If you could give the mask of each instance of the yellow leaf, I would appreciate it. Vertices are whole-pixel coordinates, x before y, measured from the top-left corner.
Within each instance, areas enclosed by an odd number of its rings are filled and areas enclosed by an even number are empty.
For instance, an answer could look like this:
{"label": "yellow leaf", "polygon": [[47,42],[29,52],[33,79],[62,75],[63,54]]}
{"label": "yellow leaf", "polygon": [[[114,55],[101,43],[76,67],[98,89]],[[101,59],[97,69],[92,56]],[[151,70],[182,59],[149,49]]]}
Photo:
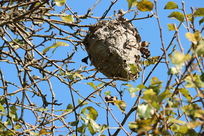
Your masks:
{"label": "yellow leaf", "polygon": [[187,54],[186,55],[177,51],[175,51],[174,54],[175,55],[170,57],[173,64],[180,64],[185,62],[185,61],[190,59],[191,57],[191,55]]}
{"label": "yellow leaf", "polygon": [[188,122],[187,125],[189,129],[193,129],[203,124],[201,121],[194,121],[192,122]]}
{"label": "yellow leaf", "polygon": [[200,41],[201,41],[200,31],[196,31],[194,34],[189,32],[188,31],[185,35],[188,40],[195,44],[196,44]]}
{"label": "yellow leaf", "polygon": [[198,8],[194,13],[194,15],[199,17],[200,16],[204,16],[204,8]]}
{"label": "yellow leaf", "polygon": [[175,28],[173,24],[168,24],[168,30],[170,31],[175,30]]}
{"label": "yellow leaf", "polygon": [[46,129],[42,128],[39,133],[40,136],[41,136],[45,134],[52,134],[52,132],[51,132],[46,131]]}
{"label": "yellow leaf", "polygon": [[126,103],[122,100],[115,100],[114,103],[123,113],[125,113],[126,105]]}
{"label": "yellow leaf", "polygon": [[137,9],[143,12],[150,11],[152,11],[153,7],[154,9],[154,4],[150,1],[147,0],[144,0],[140,1],[137,5]]}
{"label": "yellow leaf", "polygon": [[61,15],[61,19],[66,22],[71,23],[69,22],[74,22],[74,20],[73,15]]}
{"label": "yellow leaf", "polygon": [[165,9],[178,9],[178,5],[175,3],[171,1],[169,1],[165,6],[164,10]]}
{"label": "yellow leaf", "polygon": [[66,2],[66,0],[55,0],[57,6],[63,6]]}
{"label": "yellow leaf", "polygon": [[180,12],[174,11],[176,12],[173,12],[167,17],[171,18],[172,17],[182,22],[184,21],[184,15]]}
{"label": "yellow leaf", "polygon": [[131,10],[129,9],[137,5],[138,1],[139,0],[127,0],[128,4],[128,9]]}

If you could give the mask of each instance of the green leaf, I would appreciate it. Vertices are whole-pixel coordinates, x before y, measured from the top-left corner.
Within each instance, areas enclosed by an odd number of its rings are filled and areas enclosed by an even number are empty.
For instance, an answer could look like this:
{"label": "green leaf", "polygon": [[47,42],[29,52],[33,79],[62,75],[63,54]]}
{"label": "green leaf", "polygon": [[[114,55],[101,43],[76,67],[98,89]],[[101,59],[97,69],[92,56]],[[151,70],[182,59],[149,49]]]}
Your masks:
{"label": "green leaf", "polygon": [[[61,46],[68,46],[68,44],[64,42],[57,42],[55,43],[51,46],[48,47],[43,50],[43,54],[44,54],[48,51],[50,50],[48,49],[55,48],[55,49]],[[54,51],[55,51],[55,50],[54,49]],[[54,53],[54,52],[53,51],[53,53]]]}
{"label": "green leaf", "polygon": [[[174,132],[176,132],[177,136],[183,136],[183,135],[187,133],[188,129],[189,128],[185,125],[180,125],[175,124],[169,128]],[[178,135],[178,134],[179,134],[180,135]]]}
{"label": "green leaf", "polygon": [[200,20],[199,21],[199,25],[201,25],[204,21],[204,17]]}
{"label": "green leaf", "polygon": [[190,102],[191,102],[191,98],[192,99],[188,90],[184,88],[177,89],[179,90],[177,91],[181,92],[184,97]]}
{"label": "green leaf", "polygon": [[201,42],[201,32],[199,31],[197,31],[194,33],[187,32],[185,35],[188,40],[195,44],[197,44],[200,40]]}
{"label": "green leaf", "polygon": [[203,83],[204,81],[204,74],[203,72],[200,76],[200,79]]}
{"label": "green leaf", "polygon": [[203,55],[204,53],[204,39],[202,39],[199,43],[195,50],[195,51],[199,57]]}
{"label": "green leaf", "polygon": [[36,110],[41,111],[39,112],[48,111],[50,110],[46,108],[37,108]]}
{"label": "green leaf", "polygon": [[162,84],[163,81],[158,81],[160,80],[156,77],[152,77],[150,80],[151,84],[149,85],[148,89],[153,89],[154,92],[156,92],[156,94],[159,94],[160,90],[161,90]]}
{"label": "green leaf", "polygon": [[52,132],[48,132],[46,129],[42,128],[39,133],[40,136],[47,134],[52,134]]}
{"label": "green leaf", "polygon": [[167,17],[172,18],[172,17],[182,22],[184,21],[184,15],[180,12],[174,11],[176,12],[173,12]]}
{"label": "green leaf", "polygon": [[14,126],[15,131],[17,129],[23,128],[22,127],[22,126],[18,124]]}
{"label": "green leaf", "polygon": [[128,125],[130,130],[134,132],[137,132],[139,134],[143,132],[146,132],[151,130],[152,129],[151,125],[154,121],[151,119],[147,119],[145,120],[138,120],[135,122],[129,122],[129,124]]}
{"label": "green leaf", "polygon": [[174,118],[170,118],[168,121],[169,123],[173,123],[184,124],[187,122],[179,120],[178,120]]}
{"label": "green leaf", "polygon": [[136,65],[134,64],[127,64],[131,67],[130,68],[132,74],[137,74],[138,73],[138,69]]}
{"label": "green leaf", "polygon": [[73,105],[72,104],[68,104],[66,109],[73,109]]}
{"label": "green leaf", "polygon": [[128,10],[129,10],[133,7],[137,5],[138,1],[139,0],[127,0],[128,4]]}
{"label": "green leaf", "polygon": [[85,124],[81,124],[83,125],[77,128],[77,132],[84,134],[87,126]]}
{"label": "green leaf", "polygon": [[92,119],[90,119],[88,124],[88,128],[89,132],[93,135],[100,131],[101,127],[98,125],[100,124],[98,124]]}
{"label": "green leaf", "polygon": [[158,95],[158,103],[160,103],[165,99],[171,96],[171,94],[170,90],[166,89],[168,90],[163,91],[162,93]]}
{"label": "green leaf", "polygon": [[187,82],[186,87],[191,88],[198,87],[203,88],[204,86],[204,84],[201,80],[200,76],[196,74],[195,74],[191,76],[190,75],[186,76],[187,77],[183,80]]}
{"label": "green leaf", "polygon": [[66,0],[53,0],[55,1],[57,6],[63,6],[66,2]]}
{"label": "green leaf", "polygon": [[137,122],[129,122],[128,125],[130,130],[134,132],[137,132],[139,126],[138,126]]}
{"label": "green leaf", "polygon": [[70,23],[70,22],[74,22],[74,20],[73,15],[61,15],[60,18],[64,21]]}
{"label": "green leaf", "polygon": [[76,126],[79,122],[79,120],[75,120],[77,121],[70,122],[68,123],[72,126]]}
{"label": "green leaf", "polygon": [[[98,114],[97,109],[96,111],[93,107],[89,106],[90,107],[84,107],[86,108],[82,109],[81,113],[82,111],[82,115],[83,114],[90,118],[94,120],[96,120],[98,116]],[[89,113],[86,112],[87,110],[88,112]]]}
{"label": "green leaf", "polygon": [[105,136],[107,135],[102,135],[102,134],[105,130],[109,128],[108,125],[104,124],[103,124],[99,133],[98,136]]}
{"label": "green leaf", "polygon": [[174,56],[169,56],[173,64],[181,64],[190,59],[191,57],[191,55],[190,54],[186,54],[186,55],[177,51],[175,51],[174,54]]}
{"label": "green leaf", "polygon": [[168,30],[171,31],[175,30],[175,28],[173,24],[168,24]]}
{"label": "green leaf", "polygon": [[140,90],[145,88],[146,87],[142,84],[138,85],[136,88],[132,87],[132,86],[127,89],[129,92],[132,98],[133,98],[137,95],[134,93]]}
{"label": "green leaf", "polygon": [[80,99],[78,99],[78,104],[82,103],[83,102],[83,103],[80,107],[81,107],[89,103],[89,102],[86,101],[82,102],[84,101]]}
{"label": "green leaf", "polygon": [[153,108],[149,107],[151,106],[147,104],[149,103],[143,102],[142,104],[138,105],[138,110],[137,108],[138,115],[141,119],[145,119],[152,118],[152,116],[154,113],[154,112]]}
{"label": "green leaf", "polygon": [[125,101],[121,100],[115,100],[114,103],[123,113],[125,113],[126,105]]}
{"label": "green leaf", "polygon": [[178,5],[172,1],[170,1],[165,5],[164,9],[178,9]]}
{"label": "green leaf", "polygon": [[152,57],[147,57],[149,58],[145,61],[144,62],[145,65],[148,66],[152,64],[156,64],[159,60],[160,56],[154,56]]}
{"label": "green leaf", "polygon": [[2,113],[3,111],[4,113],[5,109],[0,102],[0,109]]}
{"label": "green leaf", "polygon": [[203,16],[204,16],[204,8],[198,8],[194,13],[194,15],[198,17]]}
{"label": "green leaf", "polygon": [[97,86],[92,82],[90,82],[86,84],[90,85],[95,91],[97,88]]}
{"label": "green leaf", "polygon": [[137,9],[143,12],[150,11],[152,11],[154,7],[154,5],[151,1],[145,0],[141,0],[143,1],[138,2],[137,7]]}
{"label": "green leaf", "polygon": [[202,122],[200,121],[195,121],[191,122],[188,122],[187,124],[188,128],[193,129],[202,125]]}

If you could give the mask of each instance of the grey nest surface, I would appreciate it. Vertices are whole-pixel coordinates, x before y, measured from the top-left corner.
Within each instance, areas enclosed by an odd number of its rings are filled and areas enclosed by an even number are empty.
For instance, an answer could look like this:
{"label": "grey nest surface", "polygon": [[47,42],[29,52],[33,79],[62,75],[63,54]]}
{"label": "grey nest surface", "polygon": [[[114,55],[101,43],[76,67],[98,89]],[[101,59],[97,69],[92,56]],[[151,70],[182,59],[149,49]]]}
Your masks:
{"label": "grey nest surface", "polygon": [[[141,39],[139,34],[135,27],[134,27],[130,21],[120,21],[116,19],[111,19],[113,20],[104,20],[100,21],[93,25],[89,27],[89,31],[86,36],[83,42],[88,53],[91,62],[97,69],[99,71],[109,78],[117,79],[122,80],[136,80],[139,76],[139,74],[142,70],[141,47]],[[143,52],[146,51],[143,47]]]}

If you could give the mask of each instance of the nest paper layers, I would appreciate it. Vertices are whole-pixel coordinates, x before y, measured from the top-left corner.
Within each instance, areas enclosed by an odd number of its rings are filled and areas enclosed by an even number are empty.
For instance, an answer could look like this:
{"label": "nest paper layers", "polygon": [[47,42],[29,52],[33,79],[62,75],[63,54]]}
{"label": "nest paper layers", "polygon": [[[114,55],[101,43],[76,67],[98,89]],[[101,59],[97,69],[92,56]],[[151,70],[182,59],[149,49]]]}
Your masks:
{"label": "nest paper layers", "polygon": [[135,27],[133,26],[131,22],[127,21],[109,20],[104,20],[98,22],[94,25],[89,28],[89,31],[84,40],[83,43],[85,46],[92,64],[102,73],[109,78],[112,78],[122,80],[134,80],[138,78],[140,74],[138,73],[142,71],[142,65],[140,49],[141,44],[140,43],[141,39],[139,34]]}

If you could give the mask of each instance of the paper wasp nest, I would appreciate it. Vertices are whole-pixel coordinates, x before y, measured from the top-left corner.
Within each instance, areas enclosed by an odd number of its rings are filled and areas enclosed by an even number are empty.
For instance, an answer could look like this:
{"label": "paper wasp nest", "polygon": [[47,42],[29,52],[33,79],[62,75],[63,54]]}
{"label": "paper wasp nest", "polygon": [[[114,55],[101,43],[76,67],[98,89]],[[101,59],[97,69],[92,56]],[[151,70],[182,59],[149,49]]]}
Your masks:
{"label": "paper wasp nest", "polygon": [[[138,78],[139,74],[142,70],[141,51],[144,55],[146,53],[145,57],[149,57],[150,53],[144,46],[148,46],[148,42],[144,42],[140,43],[141,39],[139,34],[130,21],[108,20],[98,21],[94,26],[89,27],[89,31],[83,42],[85,46],[92,64],[102,73],[109,78],[113,78],[121,80],[134,80]],[[134,71],[136,67],[136,72]]]}

